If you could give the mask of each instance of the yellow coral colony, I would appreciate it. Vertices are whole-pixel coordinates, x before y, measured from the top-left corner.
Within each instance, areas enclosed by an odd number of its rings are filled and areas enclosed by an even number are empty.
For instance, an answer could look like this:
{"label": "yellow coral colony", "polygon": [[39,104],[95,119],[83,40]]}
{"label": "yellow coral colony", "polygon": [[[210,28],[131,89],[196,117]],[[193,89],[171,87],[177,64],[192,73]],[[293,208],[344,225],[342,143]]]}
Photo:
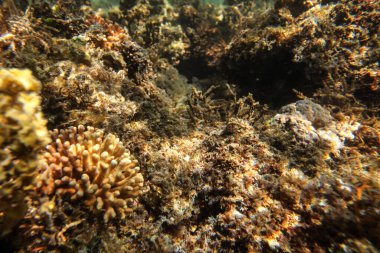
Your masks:
{"label": "yellow coral colony", "polygon": [[38,94],[40,90],[40,82],[32,76],[32,72],[28,70],[10,69],[0,69],[0,232],[0,237],[10,232],[13,226],[22,218],[26,211],[25,197],[32,188],[34,180],[36,176],[38,159],[38,150],[50,142],[46,125],[46,121],[43,117],[40,106],[40,98]]}
{"label": "yellow coral colony", "polygon": [[88,127],[85,131],[85,127],[80,125],[79,127],[72,127],[68,129],[59,131],[56,129],[50,133],[53,141],[46,149],[41,167],[41,176],[38,183],[38,187],[42,193],[53,197],[53,195],[73,203],[81,203],[90,210],[97,214],[102,214],[105,222],[115,217],[124,218],[126,213],[131,212],[134,200],[142,191],[144,182],[142,174],[139,171],[138,162],[132,158],[128,151],[124,148],[122,142],[112,134],[104,135],[103,131]]}

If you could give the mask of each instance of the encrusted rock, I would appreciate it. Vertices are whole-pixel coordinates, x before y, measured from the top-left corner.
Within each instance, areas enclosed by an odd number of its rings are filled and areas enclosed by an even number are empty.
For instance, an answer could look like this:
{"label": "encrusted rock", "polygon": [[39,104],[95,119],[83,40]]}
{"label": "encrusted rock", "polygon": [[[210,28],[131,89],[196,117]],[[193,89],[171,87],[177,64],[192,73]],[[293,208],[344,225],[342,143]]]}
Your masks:
{"label": "encrusted rock", "polygon": [[344,117],[339,121],[334,120],[330,114],[331,113],[320,105],[308,100],[299,100],[298,102],[292,103],[281,108],[279,113],[273,119],[272,125],[276,128],[283,129],[280,131],[284,131],[290,134],[285,140],[290,138],[295,140],[304,147],[316,144],[317,142],[321,142],[329,146],[331,152],[336,152],[344,146],[345,139],[352,140],[354,137],[353,132],[359,129],[360,123],[351,120],[348,116]]}

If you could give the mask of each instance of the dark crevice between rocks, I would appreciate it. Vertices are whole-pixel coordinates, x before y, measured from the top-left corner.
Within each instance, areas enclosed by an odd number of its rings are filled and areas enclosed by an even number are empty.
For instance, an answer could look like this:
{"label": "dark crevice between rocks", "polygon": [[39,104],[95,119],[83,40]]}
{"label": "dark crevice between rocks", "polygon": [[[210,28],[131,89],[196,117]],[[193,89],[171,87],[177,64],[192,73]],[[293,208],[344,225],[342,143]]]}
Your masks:
{"label": "dark crevice between rocks", "polygon": [[217,217],[217,216],[225,211],[225,209],[223,206],[222,201],[223,197],[228,196],[229,192],[225,190],[212,190],[210,191],[203,191],[198,194],[195,200],[196,205],[199,206],[200,210],[199,213],[196,218],[196,223],[205,222],[208,218],[213,217]]}
{"label": "dark crevice between rocks", "polygon": [[181,75],[185,76],[189,81],[193,82],[193,77],[200,79],[208,78],[212,76],[216,73],[215,69],[212,68],[208,66],[205,60],[201,58],[191,58],[183,60],[178,64],[177,69]]}
{"label": "dark crevice between rocks", "polygon": [[8,236],[1,239],[0,242],[1,252],[7,253],[16,252],[16,248],[15,250],[12,239],[14,235],[10,235],[12,236]]}
{"label": "dark crevice between rocks", "polygon": [[226,63],[223,71],[226,75],[230,83],[234,83],[239,86],[241,95],[252,93],[254,98],[259,102],[267,104],[272,108],[276,109],[298,100],[295,90],[301,92],[307,96],[311,96],[320,86],[314,80],[310,80],[307,75],[307,68],[305,63],[299,63],[292,61],[292,53],[288,50],[277,50],[272,53],[265,52],[259,53],[252,59],[241,59],[237,62],[230,62],[235,60],[228,59]]}
{"label": "dark crevice between rocks", "polygon": [[[177,68],[180,74],[184,75],[190,82],[194,82],[194,78],[201,79],[209,79],[214,76],[219,76],[225,79],[231,84],[236,84],[239,88],[239,97],[245,96],[249,93],[253,94],[254,99],[275,109],[296,101],[299,99],[295,91],[298,91],[307,96],[312,96],[315,91],[322,86],[319,80],[309,78],[308,69],[306,63],[293,61],[293,54],[289,48],[274,49],[272,52],[259,52],[252,58],[237,57],[233,54],[232,56],[227,53],[218,68],[218,69],[208,66],[206,60],[201,58],[191,58],[181,61]],[[319,76],[323,76],[322,72]]]}
{"label": "dark crevice between rocks", "polygon": [[[312,248],[315,243],[326,248],[330,248],[334,252],[340,252],[339,243],[346,243],[355,238],[367,238],[375,247],[379,247],[379,243],[374,235],[376,234],[376,224],[375,220],[379,218],[379,215],[375,214],[369,215],[363,219],[353,220],[348,213],[341,213],[339,218],[338,216],[333,218],[327,217],[318,225],[312,225],[307,228],[297,228],[293,231],[294,235],[291,241],[292,244],[300,238],[300,236],[307,238],[310,243],[309,247]],[[303,219],[307,224],[312,224],[312,217],[305,213]],[[375,251],[367,251],[371,253]],[[352,206],[347,208],[353,208]],[[344,233],[340,232],[344,230]]]}

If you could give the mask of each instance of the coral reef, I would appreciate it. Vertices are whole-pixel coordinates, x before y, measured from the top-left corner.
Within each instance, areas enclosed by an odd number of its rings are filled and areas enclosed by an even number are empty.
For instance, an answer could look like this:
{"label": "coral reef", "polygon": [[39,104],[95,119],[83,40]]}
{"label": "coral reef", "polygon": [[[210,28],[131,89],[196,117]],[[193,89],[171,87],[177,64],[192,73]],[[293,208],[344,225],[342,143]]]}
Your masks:
{"label": "coral reef", "polygon": [[132,37],[135,41],[149,50],[151,59],[165,58],[172,63],[176,63],[188,53],[189,42],[182,28],[177,22],[178,14],[170,3],[165,0],[160,1],[121,1],[120,8],[124,15],[124,19],[127,24]]}
{"label": "coral reef", "polygon": [[0,98],[1,102],[0,107],[1,112],[0,117],[1,126],[0,131],[0,158],[1,156],[0,170],[0,236],[3,236],[11,232],[12,228],[25,214],[27,207],[25,198],[30,194],[37,174],[37,167],[39,159],[38,151],[50,141],[48,135],[46,125],[46,121],[41,112],[40,104],[41,100],[38,94],[40,90],[40,82],[34,78],[32,74],[29,70],[8,69],[0,69]]}
{"label": "coral reef", "polygon": [[[143,165],[150,176],[148,183],[150,191],[141,199],[151,214],[125,227],[127,234],[135,235],[136,239],[129,237],[123,245],[128,245],[130,250],[167,252],[192,250],[197,251],[229,250],[238,251],[273,251],[277,250],[305,252],[312,248],[324,249],[331,248],[338,250],[344,247],[360,251],[362,247],[376,252],[372,242],[376,241],[378,196],[378,154],[372,153],[374,159],[353,155],[350,147],[345,147],[341,158],[335,154],[330,157],[319,155],[317,151],[328,152],[331,148],[311,144],[307,147],[303,147],[304,155],[297,150],[297,141],[285,143],[290,148],[284,151],[276,145],[275,141],[266,138],[277,139],[276,135],[265,134],[260,130],[255,130],[247,120],[230,118],[228,123],[202,128],[207,123],[203,122],[195,132],[185,137],[172,138],[171,142],[164,142],[145,144],[142,155],[145,161]],[[367,169],[350,169],[353,165],[351,159],[359,159]],[[361,182],[365,182],[367,191],[365,195],[357,195],[361,188]],[[286,131],[284,139],[289,141],[292,131],[281,129],[278,133]],[[374,201],[375,205],[365,206],[367,201]],[[361,237],[370,238],[371,241],[359,241]],[[351,170],[357,171],[352,178]],[[350,153],[351,158],[342,158]],[[361,231],[354,227],[367,228]],[[271,133],[275,132],[276,127],[272,127]],[[357,217],[359,209],[363,214]],[[358,218],[353,225],[354,216]]]}
{"label": "coral reef", "polygon": [[[218,56],[222,53],[227,41],[231,38],[234,33],[235,29],[240,23],[235,21],[239,18],[239,13],[231,9],[224,10],[220,5],[207,4],[200,1],[121,1],[120,10],[124,13],[124,19],[134,40],[145,47],[150,51],[149,55],[154,62],[160,59],[166,59],[170,64],[179,65],[179,69],[187,76],[204,74],[213,64],[216,60]],[[197,64],[197,70],[195,69],[190,74],[188,70],[193,64]]]}
{"label": "coral reef", "polygon": [[[247,28],[242,29],[230,42],[225,53],[221,58],[221,68],[228,73],[229,80],[242,85],[243,89],[253,91],[256,99],[280,107],[296,99],[296,95],[291,92],[293,88],[309,96],[315,94],[318,88],[324,88],[322,94],[327,94],[336,101],[342,101],[336,95],[356,94],[356,98],[366,105],[375,108],[379,106],[377,85],[378,81],[378,49],[377,35],[379,27],[378,22],[371,21],[379,18],[377,1],[339,1],[335,4],[328,5],[326,0],[321,4],[317,1],[277,1],[276,8],[262,16],[261,20],[252,20],[246,24]],[[349,95],[345,99],[350,104],[354,103]],[[277,74],[271,76],[272,71]]]}
{"label": "coral reef", "polygon": [[[12,243],[2,238],[8,252],[344,252],[379,252],[380,193],[379,170],[380,166],[379,71],[379,1],[317,0],[226,0],[223,5],[218,1],[183,0],[125,0],[117,7],[93,10],[88,1],[35,0],[27,7],[26,1],[4,1],[0,10],[0,66],[7,68],[29,68],[41,83],[42,110],[47,120],[49,129],[65,129],[51,131],[52,142],[44,148],[45,143],[37,143],[26,149],[33,159],[26,160],[9,152],[1,155],[27,167],[38,168],[40,173],[35,184],[28,180],[29,187],[20,186],[22,197],[13,200],[23,202],[21,214],[8,227]],[[17,173],[10,182],[17,182],[20,177]],[[9,208],[6,202],[1,202],[1,208]],[[25,93],[35,96],[37,91]],[[7,115],[8,107],[1,113]]]}
{"label": "coral reef", "polygon": [[[52,141],[45,149],[40,160],[39,171],[34,190],[41,198],[30,201],[28,212],[20,226],[23,230],[22,241],[15,241],[28,251],[39,249],[47,250],[56,248],[73,249],[72,243],[79,244],[75,247],[82,247],[99,236],[104,231],[112,230],[112,228],[105,229],[104,225],[110,227],[123,221],[133,210],[136,206],[136,198],[145,191],[144,180],[137,162],[124,147],[117,137],[112,134],[105,135],[103,131],[90,127],[86,130],[83,125],[59,131],[56,129],[50,133]],[[84,235],[80,228],[93,230],[95,232]],[[70,231],[74,226],[79,231]]]}

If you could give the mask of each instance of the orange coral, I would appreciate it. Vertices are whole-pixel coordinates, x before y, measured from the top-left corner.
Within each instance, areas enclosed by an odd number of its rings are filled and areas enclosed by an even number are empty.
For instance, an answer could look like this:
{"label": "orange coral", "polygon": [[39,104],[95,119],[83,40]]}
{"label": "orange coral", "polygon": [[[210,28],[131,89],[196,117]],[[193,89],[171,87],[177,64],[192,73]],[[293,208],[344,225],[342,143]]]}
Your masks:
{"label": "orange coral", "polygon": [[54,142],[46,147],[42,164],[40,168],[41,175],[37,186],[42,193],[51,196],[53,195],[73,202],[79,201],[92,211],[103,214],[104,221],[107,222],[112,218],[119,217],[124,218],[126,213],[131,212],[134,199],[142,192],[144,180],[142,175],[139,171],[138,162],[134,160],[116,136],[109,134],[105,136],[103,131],[88,127],[86,132],[84,126],[72,127],[66,130],[55,130],[50,134]]}

